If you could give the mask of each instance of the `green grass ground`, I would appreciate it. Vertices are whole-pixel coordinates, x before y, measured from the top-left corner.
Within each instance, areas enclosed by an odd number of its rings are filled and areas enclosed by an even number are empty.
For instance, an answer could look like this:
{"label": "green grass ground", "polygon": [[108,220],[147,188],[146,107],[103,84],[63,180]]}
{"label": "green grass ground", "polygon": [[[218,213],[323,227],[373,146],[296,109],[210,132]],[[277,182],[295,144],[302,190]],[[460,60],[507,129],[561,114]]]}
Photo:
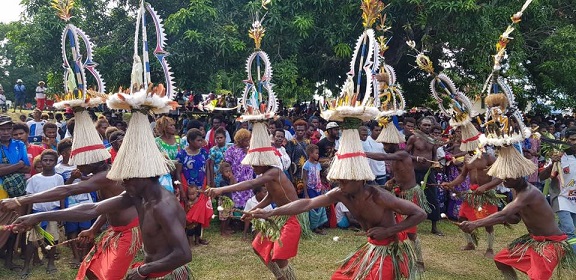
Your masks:
{"label": "green grass ground", "polygon": [[[424,279],[438,280],[451,279],[464,279],[487,280],[502,279],[492,260],[482,257],[486,247],[485,234],[480,234],[479,250],[460,252],[460,247],[463,243],[463,237],[457,227],[445,221],[440,223],[440,228],[447,236],[439,237],[429,233],[430,223],[427,221],[418,226],[427,270]],[[242,240],[241,234],[237,234],[227,238],[220,237],[216,223],[205,232],[205,238],[211,242],[208,246],[194,247],[192,251],[193,259],[190,265],[197,279],[274,279],[271,274],[252,251],[250,243]],[[328,279],[338,266],[338,262],[365,242],[365,237],[355,235],[354,231],[334,229],[330,229],[325,236],[316,235],[312,240],[301,240],[298,255],[291,260],[299,279]],[[47,275],[44,267],[34,267],[30,279],[52,279],[56,280],[73,279],[77,271],[70,268],[68,264],[70,254],[67,248],[62,248],[61,258],[56,262],[59,271],[55,274]],[[499,250],[515,238],[527,232],[523,225],[516,225],[511,231],[501,226],[496,226],[496,238],[495,249]],[[19,279],[18,273],[10,272],[0,266],[0,279]],[[339,242],[333,241],[333,236],[340,236]],[[522,275],[520,279],[528,279]]]}

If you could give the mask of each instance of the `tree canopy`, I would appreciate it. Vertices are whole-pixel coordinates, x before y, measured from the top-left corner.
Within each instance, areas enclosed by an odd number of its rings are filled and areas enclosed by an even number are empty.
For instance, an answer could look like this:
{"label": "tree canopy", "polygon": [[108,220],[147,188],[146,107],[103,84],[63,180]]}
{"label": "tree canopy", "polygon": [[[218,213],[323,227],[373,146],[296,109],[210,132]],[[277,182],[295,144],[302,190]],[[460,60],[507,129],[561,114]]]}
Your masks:
{"label": "tree canopy", "polygon": [[[327,89],[337,93],[345,78],[355,41],[363,30],[359,0],[274,0],[265,11],[261,7],[261,1],[217,0],[192,0],[186,1],[158,0],[151,3],[164,19],[168,41],[168,60],[173,69],[177,88],[197,91],[239,94],[243,86],[245,62],[254,45],[247,33],[256,13],[264,17],[263,25],[267,29],[261,48],[270,55],[274,71],[275,90],[286,104],[299,100],[311,100],[313,95]],[[431,57],[438,71],[444,66],[464,92],[471,96],[478,96],[484,81],[491,71],[495,43],[510,21],[510,16],[519,10],[525,0],[500,1],[468,0],[396,0],[388,3],[385,12],[391,28],[386,35],[390,41],[385,61],[394,66],[410,107],[430,102],[427,76],[415,68],[414,55],[405,44],[406,40],[412,40]],[[513,85],[516,94],[521,103],[529,100],[552,101],[559,109],[576,105],[576,74],[571,70],[576,68],[576,0],[535,0],[525,12],[518,29],[512,33],[513,40],[508,47],[508,59],[503,73]],[[44,79],[55,92],[62,90],[62,66],[60,40],[65,23],[57,17],[48,0],[22,0],[26,8],[20,21],[0,25],[0,81],[8,94],[16,79],[22,78],[29,87]],[[137,0],[76,0],[71,22],[86,32],[95,44],[94,58],[110,92],[129,85]],[[161,76],[161,69],[152,62],[153,75]],[[149,39],[153,28],[148,28]]]}

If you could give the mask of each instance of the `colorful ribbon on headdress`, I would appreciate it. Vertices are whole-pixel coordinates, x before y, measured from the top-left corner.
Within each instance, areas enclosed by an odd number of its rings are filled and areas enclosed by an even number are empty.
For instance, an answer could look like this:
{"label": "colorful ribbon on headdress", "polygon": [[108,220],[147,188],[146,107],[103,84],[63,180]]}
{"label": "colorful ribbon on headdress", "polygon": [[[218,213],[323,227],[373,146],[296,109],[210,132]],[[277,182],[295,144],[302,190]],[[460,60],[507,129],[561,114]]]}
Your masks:
{"label": "colorful ribbon on headdress", "polygon": [[268,151],[274,152],[274,154],[280,157],[282,156],[281,154],[276,148],[272,147],[262,147],[260,148],[256,148],[248,150],[248,153],[259,152],[270,152]]}
{"label": "colorful ribbon on headdress", "polygon": [[105,149],[105,146],[102,144],[98,144],[96,145],[92,145],[79,148],[71,151],[70,156],[71,158],[80,153],[101,149]]}
{"label": "colorful ribbon on headdress", "polygon": [[363,152],[354,152],[354,153],[336,154],[337,159],[344,159],[358,157],[366,157],[366,154]]}

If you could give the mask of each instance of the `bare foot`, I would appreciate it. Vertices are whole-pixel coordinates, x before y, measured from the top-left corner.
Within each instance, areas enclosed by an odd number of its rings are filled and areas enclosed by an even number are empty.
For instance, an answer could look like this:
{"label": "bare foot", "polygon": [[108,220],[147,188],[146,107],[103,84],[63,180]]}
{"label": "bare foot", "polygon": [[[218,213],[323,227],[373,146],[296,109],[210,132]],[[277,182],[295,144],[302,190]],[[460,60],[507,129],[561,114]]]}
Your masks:
{"label": "bare foot", "polygon": [[6,262],[5,265],[6,268],[12,271],[14,271],[18,272],[22,270],[22,266],[20,265],[18,265],[12,262]]}
{"label": "bare foot", "polygon": [[469,243],[465,246],[461,247],[461,250],[465,251],[470,250],[475,250],[475,248],[474,244],[470,243]]}
{"label": "bare foot", "polygon": [[484,255],[484,257],[491,259],[495,258],[494,257],[494,253],[493,249],[487,249]]}
{"label": "bare foot", "polygon": [[443,237],[444,236],[445,236],[441,231],[437,230],[432,230],[431,233],[435,235]]}
{"label": "bare foot", "polygon": [[312,231],[315,233],[321,235],[326,235],[326,233],[323,229],[317,228]]}
{"label": "bare foot", "polygon": [[200,238],[198,241],[199,244],[202,245],[208,245],[209,243],[209,241]]}
{"label": "bare foot", "polygon": [[24,268],[20,274],[20,279],[28,279],[28,278],[30,274],[30,268],[26,268],[25,270]]}

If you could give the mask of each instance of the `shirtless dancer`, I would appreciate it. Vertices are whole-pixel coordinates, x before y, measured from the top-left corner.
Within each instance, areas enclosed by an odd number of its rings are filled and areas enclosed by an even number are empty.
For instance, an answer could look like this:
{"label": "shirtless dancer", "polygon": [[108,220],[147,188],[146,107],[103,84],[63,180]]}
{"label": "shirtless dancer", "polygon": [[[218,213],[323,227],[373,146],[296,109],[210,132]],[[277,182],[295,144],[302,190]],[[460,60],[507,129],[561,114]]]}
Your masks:
{"label": "shirtless dancer", "polygon": [[[415,169],[416,182],[423,182],[425,175],[431,167],[432,163],[430,161],[436,160],[436,152],[437,148],[431,143],[414,134],[408,140],[406,147],[406,151],[418,159],[415,163]],[[428,219],[430,219],[432,223],[432,227],[431,232],[439,236],[445,236],[442,232],[437,229],[437,223],[440,219],[440,214],[439,203],[437,195],[437,186],[435,186],[435,178],[433,170],[428,177],[427,187],[424,191],[429,204],[431,205],[431,211],[428,215]],[[419,130],[423,133],[429,135],[431,131],[432,125],[431,119],[424,117],[419,120]]]}
{"label": "shirtless dancer", "polygon": [[[340,186],[323,195],[310,199],[301,199],[275,209],[268,211],[259,208],[250,212],[256,218],[267,218],[280,215],[293,215],[340,202],[344,204],[359,222],[368,237],[368,243],[363,247],[331,276],[333,280],[342,279],[393,279],[401,274],[408,279],[416,273],[414,260],[407,254],[402,257],[388,255],[378,250],[369,256],[364,254],[368,248],[377,248],[382,246],[397,247],[400,251],[409,250],[404,242],[407,238],[404,231],[415,226],[426,218],[426,212],[414,204],[398,198],[377,186],[365,185],[365,181],[338,180]],[[407,216],[404,220],[398,223],[396,222],[395,213]],[[392,265],[392,258],[396,258],[397,266]],[[382,269],[387,266],[395,269]],[[373,258],[379,259],[372,263]],[[257,205],[260,208],[265,205]]]}
{"label": "shirtless dancer", "polygon": [[[76,279],[82,279],[86,276],[90,279],[123,279],[136,253],[140,249],[141,245],[138,229],[138,216],[134,206],[109,212],[105,215],[98,218],[91,228],[80,233],[79,236],[86,241],[92,241],[99,230],[107,221],[111,227],[103,236],[100,242],[94,246],[81,265]],[[13,211],[21,205],[62,200],[69,196],[97,191],[100,198],[105,199],[114,197],[124,192],[124,186],[106,178],[110,166],[103,161],[91,164],[77,166],[83,174],[95,174],[87,180],[74,184],[60,186],[43,192],[0,201],[0,211]],[[118,246],[109,245],[108,247],[103,247],[107,240],[112,240],[120,236]],[[73,221],[64,219],[62,221]]]}
{"label": "shirtless dancer", "polygon": [[[464,161],[464,165],[458,177],[453,182],[445,182],[440,185],[444,188],[451,189],[463,182],[468,175],[470,178],[470,190],[474,192],[469,196],[481,195],[501,184],[503,180],[487,175],[487,171],[492,164],[496,160],[494,156],[484,152],[480,157],[470,162],[472,156],[467,155]],[[497,205],[486,204],[482,205],[472,205],[473,197],[464,197],[459,213],[459,221],[474,221],[484,216],[490,215],[498,211]],[[494,241],[494,230],[493,226],[486,226],[488,246],[485,255],[488,259],[494,257],[493,245]],[[475,246],[471,234],[465,233],[465,238],[468,244],[461,249],[463,250],[474,250]],[[478,212],[477,209],[483,209]],[[483,211],[483,214],[478,213]]]}
{"label": "shirtless dancer", "polygon": [[[294,215],[303,212],[301,211],[290,216],[281,229],[281,233],[279,241],[271,242],[266,235],[263,240],[260,231],[252,243],[255,253],[259,255],[262,260],[274,274],[277,279],[294,279],[294,274],[288,260],[297,254],[299,240],[301,235],[301,229],[302,221]],[[299,200],[294,187],[283,171],[279,167],[265,166],[253,166],[254,172],[260,176],[254,179],[228,186],[219,188],[212,188],[207,190],[207,194],[211,197],[216,197],[226,193],[248,190],[264,185],[268,192],[264,199],[257,204],[254,208],[264,208],[274,202],[278,206],[282,206],[294,201]],[[303,217],[304,222],[308,221],[308,217]],[[242,218],[248,218],[246,214]]]}
{"label": "shirtless dancer", "polygon": [[571,262],[562,262],[564,268],[574,270],[576,266],[576,255],[567,242],[567,236],[558,228],[552,209],[540,191],[535,187],[522,178],[512,179],[508,178],[504,181],[504,185],[515,190],[516,194],[515,199],[501,211],[479,220],[473,221],[464,221],[459,225],[462,230],[469,233],[480,227],[486,227],[506,223],[518,223],[522,220],[529,233],[513,241],[507,248],[501,251],[494,257],[495,263],[506,279],[518,279],[514,268],[528,275],[529,279],[551,279],[554,270],[561,261],[571,260]]}
{"label": "shirtless dancer", "polygon": [[[424,196],[420,185],[416,182],[413,162],[413,158],[408,152],[399,149],[399,144],[383,143],[386,154],[380,153],[366,153],[366,156],[370,159],[382,161],[391,161],[392,173],[394,177],[389,180],[385,187],[398,196],[406,200],[411,201],[423,209],[430,209]],[[421,249],[420,241],[417,235],[417,227],[415,226],[406,230],[408,237],[414,244],[416,255],[418,268],[424,271],[424,264]]]}
{"label": "shirtless dancer", "polygon": [[[135,208],[137,210],[145,255],[144,264],[137,266],[129,271],[125,279],[150,279],[176,273],[183,275],[190,275],[186,265],[191,259],[191,253],[189,249],[184,229],[185,225],[185,214],[183,210],[174,198],[173,194],[164,189],[160,184],[157,177],[149,178],[135,178],[125,179],[122,184],[126,191],[117,196],[97,203],[83,204],[63,210],[38,213],[20,217],[14,223],[14,231],[28,230],[41,221],[81,221],[90,220],[104,214],[117,213]],[[124,275],[119,278],[99,278],[102,279],[123,279]]]}

